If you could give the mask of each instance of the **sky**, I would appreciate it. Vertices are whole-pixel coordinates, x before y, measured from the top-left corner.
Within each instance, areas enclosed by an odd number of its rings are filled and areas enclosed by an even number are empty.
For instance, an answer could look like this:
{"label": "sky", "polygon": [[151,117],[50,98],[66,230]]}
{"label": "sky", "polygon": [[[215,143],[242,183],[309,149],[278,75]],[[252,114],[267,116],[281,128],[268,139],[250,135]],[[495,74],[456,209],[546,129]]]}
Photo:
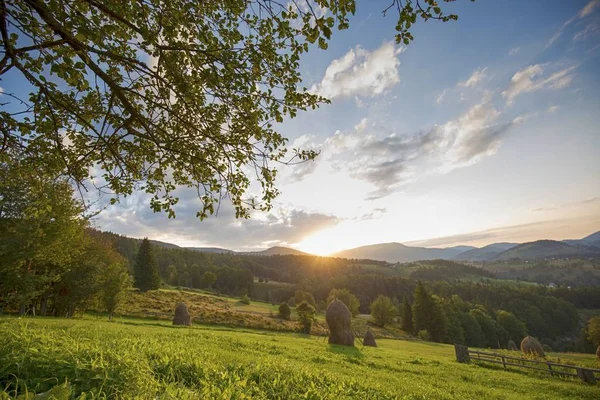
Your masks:
{"label": "sky", "polygon": [[209,246],[240,250],[254,250],[280,245],[322,255],[357,246],[388,242],[435,247],[462,245],[481,246],[500,241],[523,242],[541,239],[579,238],[600,230],[600,14],[600,0],[540,0],[460,1],[443,6],[460,16],[458,22],[419,22],[412,30],[415,40],[408,46],[394,44],[394,15],[382,16],[387,1],[360,1],[347,31],[335,31],[326,51],[315,49],[302,60],[301,69],[305,87],[328,98],[332,103],[283,122],[278,128],[292,146],[321,152],[316,161],[279,169],[278,187],[281,192],[270,213],[254,213],[250,220],[236,220],[231,206],[224,202],[218,215],[202,222],[194,217],[201,204],[194,191],[181,190],[176,220],[151,212],[147,196],[137,193],[102,212],[95,220],[96,227],[134,237],[148,237],[184,246]]}

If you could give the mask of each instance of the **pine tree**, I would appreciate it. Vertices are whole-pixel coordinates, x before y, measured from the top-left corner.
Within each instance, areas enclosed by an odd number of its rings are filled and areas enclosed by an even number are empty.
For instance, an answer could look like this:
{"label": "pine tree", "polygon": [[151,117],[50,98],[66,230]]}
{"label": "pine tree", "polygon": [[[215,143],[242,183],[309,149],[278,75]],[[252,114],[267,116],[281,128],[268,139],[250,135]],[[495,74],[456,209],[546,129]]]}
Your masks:
{"label": "pine tree", "polygon": [[414,294],[414,301],[412,309],[414,333],[423,330],[428,330],[430,327],[430,319],[431,302],[430,295],[428,294],[421,281],[418,281]]}
{"label": "pine tree", "polygon": [[408,298],[405,294],[401,307],[401,311],[402,329],[406,332],[410,334],[414,332],[412,308],[408,300]]}
{"label": "pine tree", "polygon": [[158,270],[158,263],[151,244],[147,238],[144,238],[140,246],[134,268],[134,273],[135,287],[139,288],[142,291],[155,290],[160,287],[161,279]]}

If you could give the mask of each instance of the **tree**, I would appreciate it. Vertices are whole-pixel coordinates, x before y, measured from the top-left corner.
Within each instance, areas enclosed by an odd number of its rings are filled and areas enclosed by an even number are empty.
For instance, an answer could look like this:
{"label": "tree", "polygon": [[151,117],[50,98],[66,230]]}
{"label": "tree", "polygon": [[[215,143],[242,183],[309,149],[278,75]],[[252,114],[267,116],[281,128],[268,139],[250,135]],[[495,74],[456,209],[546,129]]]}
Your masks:
{"label": "tree", "polygon": [[[295,116],[299,110],[313,109],[327,100],[303,89],[299,66],[300,57],[316,44],[325,50],[334,28],[348,29],[350,16],[355,13],[356,1],[316,0],[299,4],[264,0],[193,2],[186,0],[158,0],[150,2],[124,2],[117,0],[52,1],[28,0],[1,3],[0,21],[2,54],[0,72],[2,79],[25,79],[28,84],[22,91],[4,96],[12,112],[0,113],[4,147],[22,151],[40,166],[52,158],[63,173],[83,186],[92,166],[101,169],[102,185],[118,196],[130,195],[141,181],[144,191],[151,195],[151,208],[174,217],[176,187],[190,187],[197,190],[202,205],[197,216],[202,219],[213,213],[219,200],[230,197],[238,217],[248,217],[251,209],[269,210],[278,192],[275,186],[276,164],[314,159],[316,152],[296,150],[286,155],[287,140],[275,130],[275,123]],[[436,2],[426,2],[425,7],[416,0],[393,0],[386,12],[398,12],[396,42],[408,44],[413,38],[410,29],[418,19],[447,21],[457,19],[456,15],[446,15]],[[247,200],[247,191],[255,174],[262,188],[262,194]],[[322,7],[329,12],[321,16],[312,11]]]}
{"label": "tree", "polygon": [[11,306],[19,306],[22,315],[34,298],[44,295],[68,272],[73,264],[84,251],[86,243],[84,230],[88,221],[82,217],[83,208],[82,203],[74,199],[72,186],[63,178],[53,179],[49,177],[50,173],[46,168],[32,169],[30,164],[12,154],[0,152],[0,277],[0,297]]}
{"label": "tree", "polygon": [[412,311],[414,331],[418,332],[422,330],[427,330],[431,324],[430,311],[432,307],[430,295],[427,292],[421,281],[418,281],[416,288],[415,286],[413,309]]}
{"label": "tree", "polygon": [[113,315],[122,303],[126,294],[131,286],[131,278],[126,268],[122,264],[114,263],[108,266],[103,272],[103,277],[100,284],[100,301],[105,310],[107,311],[109,320],[112,320]]}
{"label": "tree", "polygon": [[139,288],[142,291],[155,290],[159,288],[161,282],[158,270],[158,264],[151,244],[148,238],[144,238],[141,243],[134,268],[134,281],[135,287]]}
{"label": "tree", "polygon": [[278,310],[279,316],[283,319],[289,319],[291,314],[291,310],[287,303],[286,302],[282,302],[284,303],[281,303]]}
{"label": "tree", "polygon": [[296,308],[296,312],[298,315],[299,320],[302,326],[302,331],[307,334],[311,332],[312,325],[315,319],[315,308],[307,302],[303,300],[303,302],[299,304]]}
{"label": "tree", "polygon": [[327,305],[328,305],[337,298],[347,306],[351,313],[353,317],[356,317],[359,313],[360,302],[356,296],[347,289],[331,289],[328,296],[327,301]]}
{"label": "tree", "polygon": [[379,295],[373,302],[370,306],[371,315],[375,323],[376,324],[382,327],[392,322],[396,316],[397,310],[393,303],[389,297],[383,295]]}
{"label": "tree", "polygon": [[203,274],[202,281],[205,286],[204,287],[211,289],[217,279],[217,275],[215,273],[208,271],[207,271]]}
{"label": "tree", "polygon": [[503,344],[509,340],[512,340],[518,343],[528,334],[526,325],[515,316],[515,315],[507,311],[501,310],[497,312],[497,316],[496,321],[499,327],[505,332],[507,336],[501,337]]}
{"label": "tree", "polygon": [[471,309],[470,313],[477,321],[485,338],[486,343],[486,347],[494,348],[498,348],[499,346],[498,329],[496,321],[490,317],[484,309],[481,308]]}
{"label": "tree", "polygon": [[165,272],[166,280],[166,282],[170,285],[177,285],[178,281],[178,271],[176,266],[172,264],[167,267],[167,268]]}
{"label": "tree", "polygon": [[448,327],[448,322],[444,314],[442,304],[440,299],[428,293],[421,281],[418,281],[414,294],[413,315],[413,322],[415,331],[418,332],[422,330],[426,330],[433,341],[439,342],[443,341],[446,336],[446,331]]}
{"label": "tree", "polygon": [[593,317],[588,320],[587,326],[587,339],[596,346],[600,346],[600,317]]}
{"label": "tree", "polygon": [[301,289],[297,289],[299,290],[296,290],[294,298],[295,298],[295,304],[299,304],[303,301],[307,301],[308,303],[314,307],[316,306],[316,302],[314,297],[311,292],[307,292]]}
{"label": "tree", "polygon": [[405,295],[402,302],[400,311],[401,321],[401,326],[403,330],[407,333],[412,334],[414,331],[413,321],[412,308],[408,300],[408,297]]}

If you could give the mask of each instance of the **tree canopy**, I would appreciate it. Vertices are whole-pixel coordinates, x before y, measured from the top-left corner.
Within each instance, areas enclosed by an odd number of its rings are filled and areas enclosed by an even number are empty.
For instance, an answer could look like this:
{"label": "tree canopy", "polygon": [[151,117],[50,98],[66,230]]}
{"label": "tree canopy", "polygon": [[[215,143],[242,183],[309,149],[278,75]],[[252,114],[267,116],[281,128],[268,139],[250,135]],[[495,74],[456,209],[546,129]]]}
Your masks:
{"label": "tree canopy", "polygon": [[[63,0],[18,0],[9,2],[0,1],[0,79],[19,79],[24,82],[20,93],[4,93],[0,117],[2,152],[12,149],[38,165],[47,165],[84,188],[91,184],[112,195],[112,202],[141,189],[150,195],[152,210],[166,212],[173,218],[178,199],[174,192],[177,187],[195,188],[202,203],[197,214],[201,219],[213,214],[222,198],[229,197],[239,217],[248,217],[251,209],[269,210],[278,192],[275,183],[277,164],[311,160],[316,152],[287,148],[287,140],[277,130],[277,124],[301,110],[314,109],[327,100],[303,89],[299,66],[300,57],[314,45],[326,49],[334,29],[347,29],[358,2],[351,0],[300,0],[287,3],[264,0],[221,0],[198,2],[183,0],[149,0],[134,2],[115,0],[84,0],[75,2]],[[437,0],[393,0],[383,13],[397,13],[396,42],[407,44],[413,39],[411,29],[418,19],[447,21],[457,19],[456,15],[444,13]],[[261,194],[251,196],[248,191],[252,182],[257,182]]]}

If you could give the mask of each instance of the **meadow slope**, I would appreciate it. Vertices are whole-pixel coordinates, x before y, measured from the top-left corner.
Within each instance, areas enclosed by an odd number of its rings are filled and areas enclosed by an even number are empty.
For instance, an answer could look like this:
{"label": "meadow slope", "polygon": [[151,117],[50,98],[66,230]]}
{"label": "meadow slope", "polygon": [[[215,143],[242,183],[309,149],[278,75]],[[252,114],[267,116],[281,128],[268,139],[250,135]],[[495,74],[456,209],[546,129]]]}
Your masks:
{"label": "meadow slope", "polygon": [[563,380],[544,376],[457,363],[451,346],[431,343],[396,340],[379,340],[379,348],[347,348],[328,345],[322,338],[297,334],[195,325],[191,328],[173,327],[162,321],[125,320],[120,323],[90,320],[68,320],[44,318],[30,319],[2,318],[0,324],[0,384],[10,396],[27,391],[42,392],[65,382],[69,383],[68,397],[84,394],[86,398],[234,399],[467,399],[475,398],[521,399],[598,399],[600,392],[599,386],[588,386],[576,380]]}

